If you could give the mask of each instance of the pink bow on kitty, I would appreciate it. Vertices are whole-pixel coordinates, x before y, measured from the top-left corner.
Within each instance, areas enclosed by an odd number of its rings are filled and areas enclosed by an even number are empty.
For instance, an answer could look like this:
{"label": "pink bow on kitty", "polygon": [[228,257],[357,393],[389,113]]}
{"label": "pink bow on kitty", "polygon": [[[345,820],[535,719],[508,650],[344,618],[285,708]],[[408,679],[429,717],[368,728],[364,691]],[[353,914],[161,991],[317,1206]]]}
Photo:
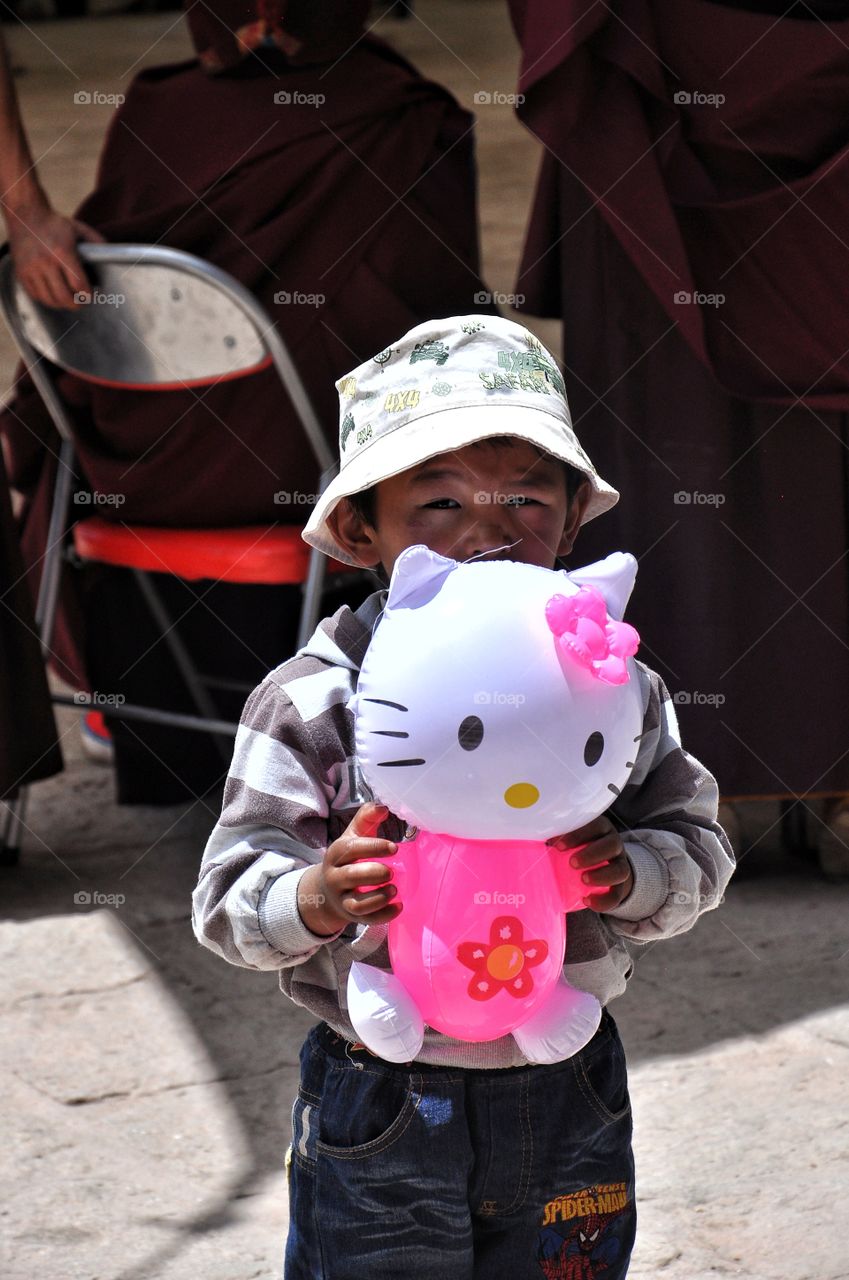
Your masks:
{"label": "pink bow on kitty", "polygon": [[624,684],[630,679],[625,660],[635,653],[639,644],[639,635],[635,628],[626,623],[609,618],[604,597],[596,587],[584,586],[574,595],[567,597],[557,594],[547,602],[545,611],[547,624],[556,638],[559,649],[589,670],[594,677],[608,684]]}

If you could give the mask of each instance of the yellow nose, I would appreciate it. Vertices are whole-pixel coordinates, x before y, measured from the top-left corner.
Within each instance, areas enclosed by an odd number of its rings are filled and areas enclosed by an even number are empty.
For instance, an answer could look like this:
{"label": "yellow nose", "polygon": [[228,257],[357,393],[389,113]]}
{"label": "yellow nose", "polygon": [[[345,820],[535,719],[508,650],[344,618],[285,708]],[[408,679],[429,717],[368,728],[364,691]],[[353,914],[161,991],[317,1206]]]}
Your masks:
{"label": "yellow nose", "polygon": [[540,792],[532,783],[524,782],[513,784],[504,792],[504,800],[509,806],[520,809],[530,807],[538,801]]}

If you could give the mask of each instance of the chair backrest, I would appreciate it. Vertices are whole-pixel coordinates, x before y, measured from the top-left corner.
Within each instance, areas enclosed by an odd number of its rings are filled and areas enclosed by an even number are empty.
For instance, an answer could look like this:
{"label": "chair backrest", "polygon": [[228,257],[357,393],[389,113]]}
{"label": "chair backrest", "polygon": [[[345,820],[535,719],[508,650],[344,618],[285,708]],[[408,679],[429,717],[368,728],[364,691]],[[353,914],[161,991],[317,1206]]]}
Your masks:
{"label": "chair backrest", "polygon": [[194,255],[161,246],[81,243],[77,248],[91,281],[90,301],[73,311],[47,308],[31,299],[16,280],[9,255],[0,262],[0,306],[22,356],[61,433],[68,439],[68,421],[42,359],[84,379],[118,388],[145,390],[170,390],[209,385],[274,366],[294,406],[322,473],[333,467],[333,455],[290,354],[268,314],[247,289],[227,273]]}

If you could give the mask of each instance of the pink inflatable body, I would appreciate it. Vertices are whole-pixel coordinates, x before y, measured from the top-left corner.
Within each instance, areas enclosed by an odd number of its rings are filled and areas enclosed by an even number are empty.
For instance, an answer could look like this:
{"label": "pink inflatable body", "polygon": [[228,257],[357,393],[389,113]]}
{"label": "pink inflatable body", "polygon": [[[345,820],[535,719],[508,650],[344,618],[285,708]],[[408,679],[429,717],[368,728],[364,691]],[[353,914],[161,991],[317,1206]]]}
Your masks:
{"label": "pink inflatable body", "polygon": [[447,1035],[472,1041],[489,1040],[512,1032],[544,1004],[561,977],[566,935],[565,913],[580,908],[586,888],[569,864],[569,855],[538,841],[476,841],[420,831],[412,841],[402,843],[390,863],[404,908],[389,930],[391,969],[415,1002],[425,1022]]}

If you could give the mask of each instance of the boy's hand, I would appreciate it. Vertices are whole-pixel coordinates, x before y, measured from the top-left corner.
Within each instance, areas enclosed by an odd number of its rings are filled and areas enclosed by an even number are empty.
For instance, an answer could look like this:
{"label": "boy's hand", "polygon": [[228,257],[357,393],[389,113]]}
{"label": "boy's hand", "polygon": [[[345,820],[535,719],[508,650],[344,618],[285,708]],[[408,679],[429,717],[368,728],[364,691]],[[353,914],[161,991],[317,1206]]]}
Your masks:
{"label": "boy's hand", "polygon": [[548,840],[547,844],[564,851],[574,850],[570,857],[570,865],[577,870],[583,870],[582,880],[588,886],[588,896],[583,899],[584,906],[599,913],[609,912],[626,899],[633,889],[633,871],[622,844],[620,833],[606,815],[602,815],[575,832]]}
{"label": "boy's hand", "polygon": [[[300,879],[298,891],[298,909],[305,926],[316,934],[332,934],[349,922],[386,923],[400,913],[401,905],[390,902],[397,894],[397,888],[391,883],[393,871],[383,864],[369,859],[391,856],[397,851],[397,845],[391,841],[377,837],[376,832],[389,813],[387,806],[370,803],[361,806],[342,835],[329,845],[320,864],[310,867]],[[362,886],[373,886],[368,893],[357,892]]]}

